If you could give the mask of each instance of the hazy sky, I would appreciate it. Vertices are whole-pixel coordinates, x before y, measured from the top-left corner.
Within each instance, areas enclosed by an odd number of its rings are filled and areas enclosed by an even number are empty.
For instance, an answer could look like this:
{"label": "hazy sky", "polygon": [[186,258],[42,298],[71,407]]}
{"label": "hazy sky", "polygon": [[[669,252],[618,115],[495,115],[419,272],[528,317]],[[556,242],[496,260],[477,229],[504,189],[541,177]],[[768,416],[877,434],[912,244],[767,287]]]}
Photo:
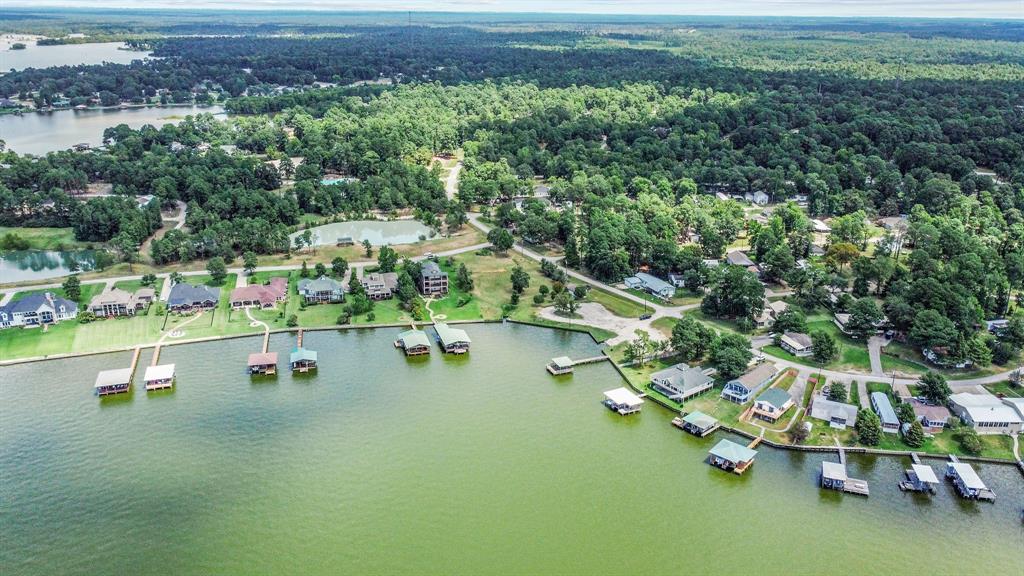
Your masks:
{"label": "hazy sky", "polygon": [[373,0],[1,0],[1,6],[38,7],[67,6],[101,8],[193,8],[248,9],[393,10],[479,12],[550,12],[632,14],[797,16],[888,16],[997,18],[1024,18],[1024,0],[699,0]]}

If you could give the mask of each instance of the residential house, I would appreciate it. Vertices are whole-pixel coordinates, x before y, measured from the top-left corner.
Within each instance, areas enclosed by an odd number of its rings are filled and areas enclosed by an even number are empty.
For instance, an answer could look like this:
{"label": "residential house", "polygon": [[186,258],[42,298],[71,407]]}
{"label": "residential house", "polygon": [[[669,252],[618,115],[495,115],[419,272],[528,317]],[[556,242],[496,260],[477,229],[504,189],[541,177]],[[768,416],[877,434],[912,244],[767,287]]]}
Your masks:
{"label": "residential house", "polygon": [[978,434],[1015,434],[1021,432],[1024,425],[1024,421],[1013,403],[1005,403],[994,395],[964,392],[951,395],[949,401],[952,412],[958,416],[963,423],[975,429]]}
{"label": "residential house", "polygon": [[882,431],[888,433],[898,433],[900,429],[900,422],[892,405],[888,395],[882,392],[877,391],[870,394],[870,400],[872,408],[878,415],[881,421]]}
{"label": "residential house", "polygon": [[673,366],[651,374],[650,379],[652,389],[662,394],[674,402],[681,403],[688,399],[712,388],[715,380],[709,375],[715,370],[711,369],[706,370],[699,367],[692,367],[684,363],[680,363]]}
{"label": "residential house", "polygon": [[847,325],[850,321],[851,315],[847,313],[835,313],[833,319],[834,324],[838,327],[841,332],[845,334],[849,334],[848,330]]}
{"label": "residential house", "polygon": [[904,227],[906,223],[906,218],[897,216],[892,217],[886,217],[880,219],[876,222],[886,230],[893,230],[899,228]]}
{"label": "residential house", "polygon": [[151,288],[141,288],[133,293],[117,288],[113,288],[93,297],[87,309],[97,317],[125,316],[134,315],[152,303],[155,297],[155,291]]}
{"label": "residential house", "polygon": [[972,365],[972,361],[965,358],[959,359],[950,356],[950,348],[942,346],[935,346],[930,348],[926,347],[921,349],[922,356],[931,363],[941,367],[962,369]]}
{"label": "residential house", "polygon": [[668,276],[668,282],[677,289],[685,287],[685,276],[681,274],[670,273]]}
{"label": "residential house", "polygon": [[219,289],[205,286],[196,286],[185,283],[177,283],[172,286],[167,302],[169,310],[177,312],[190,312],[200,310],[207,310],[216,307],[219,299]]}
{"label": "residential house", "polygon": [[421,263],[421,284],[420,289],[421,293],[428,296],[441,295],[447,294],[449,289],[448,274],[442,271],[437,263],[430,260]]}
{"label": "residential house", "polygon": [[738,378],[731,380],[725,385],[721,397],[733,402],[741,404],[746,402],[769,383],[777,373],[776,365],[769,363],[762,363],[749,370]]}
{"label": "residential house", "polygon": [[770,198],[768,194],[762,191],[755,191],[753,192],[749,192],[744,195],[744,200],[752,203],[758,205],[765,205],[769,203]]}
{"label": "residential house", "polygon": [[780,340],[780,345],[783,349],[797,357],[803,357],[810,356],[813,352],[813,343],[811,338],[808,334],[785,331]]}
{"label": "residential house", "polygon": [[58,297],[49,292],[31,293],[0,308],[0,328],[41,326],[47,324],[54,324],[64,320],[77,318],[78,305],[73,301]]}
{"label": "residential house", "polygon": [[727,263],[731,265],[747,267],[755,266],[755,263],[749,258],[745,252],[739,250],[735,250],[728,253],[726,259]]}
{"label": "residential house", "polygon": [[629,277],[624,280],[625,285],[630,288],[648,292],[663,299],[668,299],[674,296],[675,292],[675,286],[648,273],[640,272],[633,276]]}
{"label": "residential house", "polygon": [[812,400],[810,408],[810,414],[812,418],[823,420],[829,422],[830,427],[841,430],[845,430],[847,426],[853,426],[856,421],[858,410],[856,406],[849,404],[833,401],[822,395],[817,395]]}
{"label": "residential house", "polygon": [[757,398],[754,403],[752,413],[753,417],[773,423],[783,416],[788,410],[794,406],[794,401],[791,395],[786,391],[776,387],[773,387],[768,389]]}
{"label": "residential house", "polygon": [[931,432],[941,431],[946,427],[951,415],[949,409],[944,406],[933,405],[925,403],[915,399],[908,399],[907,401],[912,407],[914,411],[915,417],[921,424],[924,429]]}
{"label": "residential house", "polygon": [[831,232],[831,228],[823,221],[819,219],[813,219],[811,220],[813,231],[816,233],[827,233]]}
{"label": "residential house", "polygon": [[360,281],[364,288],[368,297],[373,300],[380,300],[392,298],[397,290],[398,284],[398,274],[393,272],[386,273],[376,273],[366,274]]}
{"label": "residential house", "polygon": [[760,328],[766,328],[772,325],[777,320],[780,315],[788,309],[788,304],[782,300],[772,301],[765,299],[763,308],[761,313],[756,319],[756,325]]}
{"label": "residential house", "polygon": [[274,277],[265,285],[256,284],[234,289],[230,295],[230,305],[235,309],[252,307],[261,308],[273,308],[277,303],[286,299],[288,283],[287,279],[282,277]]}
{"label": "residential house", "polygon": [[999,319],[989,320],[985,321],[987,331],[994,335],[998,336],[1009,327],[1009,320],[1001,318]]}
{"label": "residential house", "polygon": [[302,279],[297,284],[297,293],[304,298],[307,303],[338,303],[344,301],[344,288],[341,283],[331,278],[324,276],[314,279]]}

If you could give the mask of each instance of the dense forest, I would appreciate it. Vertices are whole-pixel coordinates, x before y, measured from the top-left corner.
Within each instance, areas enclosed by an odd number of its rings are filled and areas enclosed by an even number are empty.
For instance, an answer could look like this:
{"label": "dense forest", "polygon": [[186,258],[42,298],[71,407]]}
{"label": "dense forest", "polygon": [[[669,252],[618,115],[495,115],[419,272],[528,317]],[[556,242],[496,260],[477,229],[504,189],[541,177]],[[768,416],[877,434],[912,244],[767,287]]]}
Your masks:
{"label": "dense forest", "polygon": [[[109,182],[117,194],[154,194],[162,206],[188,203],[188,232],[175,231],[151,244],[154,262],[289,250],[287,235],[305,213],[328,216],[409,210],[433,225],[462,223],[464,211],[474,206],[532,243],[559,243],[566,251],[566,264],[614,282],[640,268],[681,275],[690,289],[708,291],[704,312],[750,325],[761,310],[763,288],[751,271],[708,265],[743,237],[765,281],[787,283],[810,308],[822,302],[855,317],[854,325],[870,326],[884,316],[916,344],[942,351],[950,360],[1007,361],[1023,343],[984,340],[977,331],[983,320],[1007,314],[1024,283],[1024,43],[967,40],[954,33],[895,34],[890,30],[751,28],[743,24],[691,31],[646,26],[603,31],[415,26],[352,26],[318,37],[146,38],[160,59],[143,63],[28,70],[0,77],[0,94],[85,96],[102,91],[129,100],[168,91],[174,101],[224,91],[234,117],[224,123],[203,115],[176,126],[110,129],[104,150],[33,158],[4,153],[0,184],[3,224],[65,225],[81,221],[96,203],[71,197],[92,182]],[[100,241],[125,236],[140,242],[149,232],[134,214],[123,221],[107,217],[81,234]],[[465,155],[458,196],[449,201],[430,159],[459,151]],[[763,191],[777,206],[755,222],[731,196]],[[812,218],[832,218],[823,258],[813,258]],[[869,242],[870,221],[903,215],[902,228]],[[542,182],[550,194],[546,200],[528,198]],[[328,173],[348,176],[343,183],[324,183]],[[354,81],[383,79],[389,83],[350,86]],[[240,153],[227,153],[217,145],[236,145]]]}

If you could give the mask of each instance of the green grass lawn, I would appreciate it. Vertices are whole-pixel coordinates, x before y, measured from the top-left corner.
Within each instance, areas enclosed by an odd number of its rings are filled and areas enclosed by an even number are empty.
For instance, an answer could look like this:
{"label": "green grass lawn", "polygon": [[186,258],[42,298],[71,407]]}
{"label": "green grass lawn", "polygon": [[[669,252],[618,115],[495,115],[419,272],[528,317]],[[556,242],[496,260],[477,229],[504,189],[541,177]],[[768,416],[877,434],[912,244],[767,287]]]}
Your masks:
{"label": "green grass lawn", "polygon": [[1001,394],[1007,397],[1024,397],[1024,388],[1011,384],[1008,380],[983,386],[990,392],[994,394]]}
{"label": "green grass lawn", "polygon": [[[80,284],[80,295],[77,301],[80,307],[80,311],[84,309],[95,295],[101,293],[105,285],[101,283]],[[11,302],[19,300],[31,294],[50,292],[56,297],[67,298],[66,294],[63,288],[59,287],[57,288],[52,288],[28,290],[19,291],[12,296]]]}
{"label": "green grass lawn", "polygon": [[0,237],[9,234],[14,234],[27,241],[30,249],[45,250],[74,250],[91,248],[92,244],[76,241],[72,228],[39,228],[17,227],[0,227]]}
{"label": "green grass lawn", "polygon": [[775,383],[774,386],[783,390],[789,391],[795,381],[797,374],[797,370],[787,370],[782,375]]}
{"label": "green grass lawn", "polygon": [[[840,371],[861,371],[867,373],[871,370],[869,354],[865,342],[851,339],[841,333],[831,320],[816,315],[813,320],[807,321],[807,328],[809,334],[819,331],[827,332],[835,338],[839,347],[839,358],[821,367]],[[812,356],[798,357],[787,352],[778,346],[771,345],[764,348],[765,352],[780,358],[808,366],[818,367]]]}
{"label": "green grass lawn", "polygon": [[652,322],[651,326],[666,336],[671,338],[672,330],[679,321],[678,319],[666,316],[657,319]]}
{"label": "green grass lawn", "polygon": [[[127,280],[114,283],[114,287],[130,292],[134,292],[144,287],[141,280]],[[152,287],[154,290],[157,297],[160,295],[164,281],[158,278],[157,282]]]}
{"label": "green grass lawn", "polygon": [[602,305],[615,315],[628,318],[637,318],[646,312],[650,313],[652,309],[643,307],[645,305],[629,300],[625,299],[600,289],[590,289],[585,300],[586,301],[598,303]]}
{"label": "green grass lawn", "polygon": [[731,321],[716,318],[708,316],[699,309],[685,311],[684,314],[691,316],[701,322],[708,324],[720,332],[733,333],[739,333],[735,323]]}

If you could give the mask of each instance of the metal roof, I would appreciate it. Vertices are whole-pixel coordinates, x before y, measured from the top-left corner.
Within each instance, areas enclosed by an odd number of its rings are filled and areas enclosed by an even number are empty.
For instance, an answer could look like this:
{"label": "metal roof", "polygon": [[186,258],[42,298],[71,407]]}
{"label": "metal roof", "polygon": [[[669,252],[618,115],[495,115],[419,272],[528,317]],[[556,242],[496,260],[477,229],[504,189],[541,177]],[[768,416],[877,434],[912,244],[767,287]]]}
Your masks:
{"label": "metal roof", "polygon": [[447,347],[447,346],[461,342],[470,343],[471,341],[467,334],[464,330],[449,327],[446,323],[436,323],[434,328],[443,346]]}
{"label": "metal roof", "polygon": [[768,389],[757,398],[757,401],[765,402],[781,410],[785,405],[793,400],[791,395],[786,391],[776,387],[773,387]]}
{"label": "metal roof", "polygon": [[98,373],[95,383],[95,388],[122,385],[130,383],[133,373],[132,368],[123,368],[121,369],[105,370]]}
{"label": "metal roof", "polygon": [[659,293],[667,291],[675,292],[675,287],[663,280],[657,277],[647,273],[639,272],[634,277],[640,280],[647,289]]}
{"label": "metal roof", "polygon": [[883,424],[899,424],[899,420],[890,402],[889,398],[885,393],[876,391],[871,393],[872,403],[875,407]]}
{"label": "metal roof", "polygon": [[920,482],[934,483],[938,483],[938,479],[931,467],[927,465],[917,464],[912,464],[912,469]]}
{"label": "metal roof", "polygon": [[978,490],[986,489],[987,487],[970,464],[958,462],[947,463],[948,469],[953,470],[967,488]]}
{"label": "metal roof", "polygon": [[845,482],[848,478],[845,465],[839,463],[827,461],[822,461],[822,477],[833,480],[840,480]]}
{"label": "metal roof", "polygon": [[253,353],[248,356],[248,366],[259,366],[276,364],[278,356],[276,352],[271,352],[267,353]]}
{"label": "metal roof", "polygon": [[409,348],[419,346],[425,346],[429,347],[430,343],[426,333],[420,330],[408,330],[399,334],[397,339],[402,342],[404,347]]}
{"label": "metal roof", "polygon": [[559,368],[568,368],[573,367],[573,362],[570,358],[565,356],[561,356],[552,359],[552,364]]}
{"label": "metal roof", "polygon": [[159,380],[164,380],[173,378],[175,373],[175,364],[167,364],[151,366],[147,367],[145,372],[144,379],[147,382]]}
{"label": "metal roof", "polygon": [[316,351],[303,348],[297,348],[290,353],[290,363],[294,363],[300,361],[308,361],[317,362],[318,356]]}
{"label": "metal roof", "polygon": [[714,426],[717,422],[717,420],[711,416],[699,411],[694,411],[683,417],[683,421],[700,429],[706,429]]}
{"label": "metal roof", "polygon": [[623,387],[622,387],[604,392],[605,397],[617,405],[625,405],[631,407],[635,407],[644,403],[644,400],[629,390]]}
{"label": "metal roof", "polygon": [[756,456],[757,451],[726,439],[723,439],[710,450],[709,453],[734,463],[746,462],[752,460]]}

